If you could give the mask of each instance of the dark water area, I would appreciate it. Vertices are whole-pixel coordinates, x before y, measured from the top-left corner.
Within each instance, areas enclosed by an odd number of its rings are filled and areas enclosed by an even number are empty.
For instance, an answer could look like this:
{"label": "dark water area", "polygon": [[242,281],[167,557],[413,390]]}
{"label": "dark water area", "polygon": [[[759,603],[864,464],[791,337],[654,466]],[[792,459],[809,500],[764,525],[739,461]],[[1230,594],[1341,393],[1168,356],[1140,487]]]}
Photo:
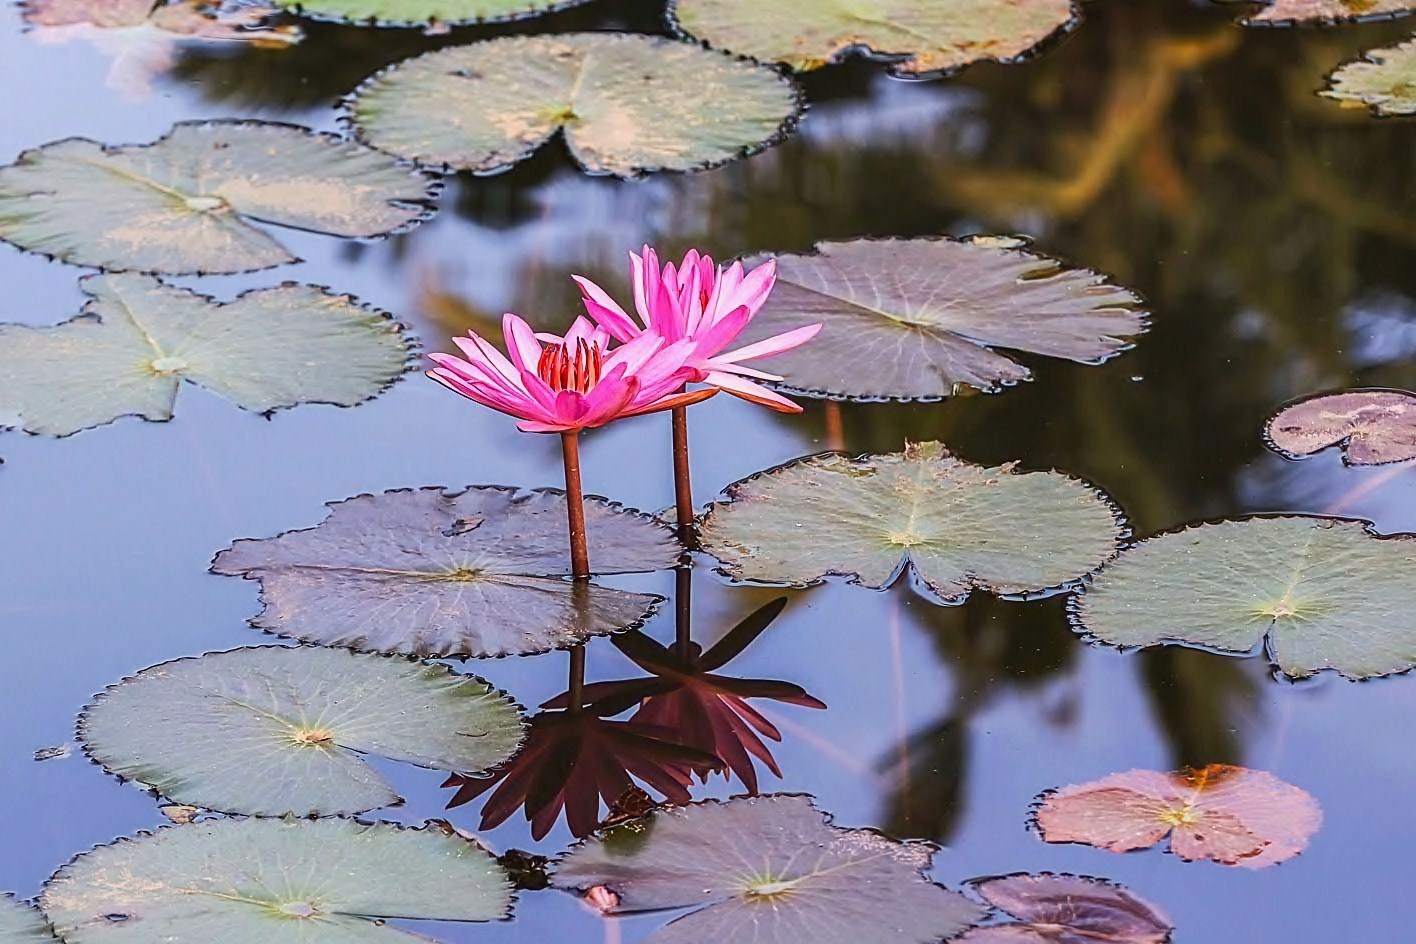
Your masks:
{"label": "dark water area", "polygon": [[[1065,471],[1105,490],[1141,537],[1204,519],[1273,511],[1367,517],[1382,534],[1416,530],[1416,479],[1407,466],[1352,470],[1332,451],[1295,463],[1264,448],[1263,420],[1295,396],[1350,386],[1416,387],[1416,125],[1341,107],[1314,94],[1335,64],[1409,36],[1411,20],[1315,29],[1238,29],[1234,5],[1164,0],[1097,0],[1080,28],[1021,65],[981,64],[942,81],[900,81],[860,58],[801,79],[811,108],[795,135],[765,153],[708,172],[627,181],[581,174],[558,142],[504,175],[450,178],[436,219],[405,234],[368,244],[282,231],[303,263],[257,274],[175,280],[221,298],[288,280],[325,284],[397,315],[430,351],[508,311],[564,325],[579,307],[571,271],[623,290],[622,259],[645,242],[720,255],[805,251],[824,238],[1024,233],[1040,251],[1105,273],[1147,299],[1152,326],[1131,351],[1096,367],[1024,355],[1036,379],[999,393],[917,405],[807,403],[805,415],[781,417],[725,396],[694,409],[695,499],[764,468],[833,447],[852,454],[897,451],[905,441],[939,440],[968,461]],[[841,823],[942,843],[933,876],[952,888],[971,877],[1025,870],[1111,877],[1156,903],[1175,921],[1177,942],[1404,941],[1414,933],[1402,903],[1413,882],[1416,682],[1404,675],[1355,684],[1329,673],[1297,684],[1276,676],[1265,657],[1237,658],[1175,646],[1125,653],[1088,644],[1070,629],[1063,597],[1017,602],[976,594],[962,606],[935,606],[899,586],[885,593],[835,583],[791,594],[786,613],[731,665],[737,675],[794,682],[830,706],[824,711],[767,702],[764,712],[782,728],[781,781],[764,772],[762,790],[810,794]],[[34,752],[71,741],[76,714],[101,689],[156,662],[274,640],[245,625],[258,608],[254,584],[207,574],[211,556],[234,541],[318,524],[326,502],[391,488],[482,483],[560,486],[557,437],[529,435],[415,375],[355,410],[312,405],[263,419],[187,385],[172,423],[126,420],[61,440],[0,433],[0,627],[7,651],[0,661],[0,890],[31,898],[55,869],[91,846],[166,823],[152,798],[74,754],[36,763]],[[656,2],[597,2],[516,25],[459,29],[443,35],[309,23],[304,43],[289,49],[190,47],[144,91],[109,84],[110,57],[87,42],[39,43],[11,7],[0,12],[0,157],[72,135],[113,143],[153,141],[177,120],[246,116],[337,130],[337,99],[378,69],[422,50],[508,33],[600,29],[664,32]],[[1252,872],[1150,851],[1125,855],[1041,842],[1029,826],[1030,803],[1042,790],[1125,771],[1215,763],[1264,769],[1314,795],[1325,821],[1301,857]],[[583,443],[587,490],[653,512],[673,504],[664,415],[592,430]],[[445,941],[641,941],[664,922],[659,915],[605,922],[567,894],[523,893],[513,923],[418,926]],[[79,312],[78,270],[0,245],[0,321],[53,325]],[[693,630],[706,645],[778,591],[730,586],[699,559],[692,591]],[[566,655],[467,662],[467,667],[532,707],[564,689]],[[412,823],[441,815],[474,831],[477,804],[446,812],[440,773],[376,762],[407,803],[377,816]],[[490,846],[557,854],[573,841],[563,824],[535,843],[520,815],[481,836]],[[590,679],[624,678],[634,668],[606,639],[588,645]],[[617,578],[616,585],[673,595],[672,574]],[[670,606],[645,631],[665,642],[675,634]],[[726,797],[742,789],[715,776],[700,795]]]}

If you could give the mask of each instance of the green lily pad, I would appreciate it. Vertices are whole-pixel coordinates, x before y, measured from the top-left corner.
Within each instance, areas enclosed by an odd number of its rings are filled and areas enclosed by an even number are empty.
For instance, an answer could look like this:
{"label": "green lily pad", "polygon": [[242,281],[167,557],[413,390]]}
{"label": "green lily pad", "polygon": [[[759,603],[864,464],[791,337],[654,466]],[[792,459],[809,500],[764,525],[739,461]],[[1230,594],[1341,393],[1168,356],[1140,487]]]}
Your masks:
{"label": "green lily pad", "polygon": [[[256,627],[311,643],[430,657],[483,657],[535,653],[576,645],[588,637],[638,626],[652,614],[663,598],[570,580],[565,498],[558,490],[524,492],[502,486],[482,486],[455,493],[436,487],[364,495],[328,505],[331,513],[320,526],[267,539],[243,539],[215,557],[212,572],[261,581],[264,610],[251,622]],[[674,567],[681,549],[671,529],[651,517],[591,496],[585,507],[591,567],[598,574],[645,572]]]}
{"label": "green lily pad", "polygon": [[291,11],[307,17],[370,25],[403,26],[453,25],[522,19],[581,4],[588,0],[274,0]]}
{"label": "green lily pad", "polygon": [[1353,680],[1402,672],[1416,665],[1416,538],[1410,536],[1378,537],[1361,521],[1294,516],[1245,518],[1201,525],[1144,540],[1107,566],[1075,604],[1074,617],[1079,629],[1103,642],[1130,647],[1182,642],[1222,652],[1249,653],[1267,638],[1269,655],[1284,674],[1299,678],[1330,668]]}
{"label": "green lily pad", "polygon": [[1345,21],[1390,18],[1404,15],[1416,9],[1416,3],[1411,0],[1271,0],[1259,12],[1240,21],[1246,25],[1279,26],[1297,23],[1333,23]]}
{"label": "green lily pad", "polygon": [[22,153],[15,164],[0,168],[0,240],[77,265],[165,274],[234,273],[300,261],[251,220],[351,238],[371,238],[406,228],[427,216],[436,188],[431,179],[364,145],[290,125],[249,121],[181,122],[155,144],[109,147],[84,139],[67,139]]}
{"label": "green lily pad", "polygon": [[1023,248],[1015,241],[990,237],[968,239],[866,240],[818,244],[815,254],[778,257],[778,280],[770,299],[741,336],[748,344],[806,323],[824,321],[824,329],[811,343],[771,358],[770,370],[787,378],[779,387],[799,395],[845,399],[933,400],[953,395],[961,385],[991,392],[1031,378],[1031,370],[993,349],[1002,348],[1057,357],[1083,363],[1099,363],[1129,348],[1131,339],[1147,330],[1141,298],[1090,270],[1066,269],[1058,261]]}
{"label": "green lily pad", "polygon": [[778,141],[792,126],[800,109],[795,85],[771,69],[685,43],[643,35],[601,32],[529,37],[509,37],[440,50],[402,62],[376,76],[357,91],[347,106],[358,137],[375,147],[428,165],[480,172],[501,170],[531,155],[560,130],[573,157],[589,172],[631,177],[655,170],[699,170],[750,154]]}
{"label": "green lily pad", "polygon": [[290,283],[247,293],[226,304],[139,274],[89,276],[80,283],[91,299],[80,317],[56,326],[0,325],[0,423],[41,435],[64,436],[130,415],[158,421],[171,419],[178,389],[184,379],[214,391],[246,410],[265,412],[311,403],[351,406],[375,397],[409,369],[413,343],[388,315],[317,287]]}
{"label": "green lily pad", "polygon": [[493,921],[509,917],[512,895],[507,875],[487,851],[454,833],[431,827],[420,829],[334,818],[317,820],[221,819],[165,828],[85,852],[49,880],[40,903],[66,944],[392,944],[426,942],[426,938],[389,927],[382,920],[399,918],[468,922]]}
{"label": "green lily pad", "polygon": [[57,940],[49,930],[43,918],[38,911],[20,903],[7,896],[0,896],[0,944],[57,944]]}
{"label": "green lily pad", "polygon": [[1320,94],[1339,101],[1369,106],[1379,115],[1391,116],[1416,114],[1416,39],[1392,47],[1369,51],[1362,59],[1344,64],[1329,77],[1329,85]]}
{"label": "green lily pad", "polygon": [[816,584],[831,576],[846,576],[854,583],[883,590],[907,570],[934,596],[946,602],[962,601],[974,588],[1007,595],[1041,592],[1073,584],[1112,558],[1124,534],[1116,509],[1094,488],[1057,472],[1016,473],[1011,466],[986,468],[953,458],[938,442],[910,445],[904,452],[850,459],[837,455],[813,456],[749,478],[728,488],[726,502],[712,506],[703,524],[702,545],[722,562],[725,574],[736,580],[796,586]]}
{"label": "green lily pad", "polygon": [[240,649],[174,661],[149,668],[103,692],[82,716],[79,735],[89,755],[111,773],[141,785],[174,802],[227,813],[267,816],[323,816],[359,813],[401,802],[401,798],[358,754],[378,755],[428,768],[474,773],[492,768],[512,757],[523,739],[523,723],[514,703],[479,678],[452,673],[446,666],[336,649],[264,647]]}
{"label": "green lily pad", "polygon": [[796,70],[811,70],[839,61],[852,51],[864,51],[892,60],[891,73],[912,77],[950,72],[972,63],[987,60],[1013,63],[1029,55],[1041,42],[1076,25],[1081,15],[1072,0],[893,0],[825,0],[808,3],[761,3],[756,0],[673,0],[670,17],[680,30],[711,45],[760,60],[781,62]]}
{"label": "green lily pad", "polygon": [[630,913],[692,907],[699,909],[675,920],[646,940],[652,944],[698,944],[709,941],[725,944],[850,944],[887,939],[902,944],[930,944],[955,934],[983,916],[985,909],[926,878],[935,846],[897,842],[871,830],[838,828],[804,796],[773,795],[700,803],[658,811],[649,819],[611,830],[565,854],[554,872],[555,887],[586,892],[595,888],[608,913]]}

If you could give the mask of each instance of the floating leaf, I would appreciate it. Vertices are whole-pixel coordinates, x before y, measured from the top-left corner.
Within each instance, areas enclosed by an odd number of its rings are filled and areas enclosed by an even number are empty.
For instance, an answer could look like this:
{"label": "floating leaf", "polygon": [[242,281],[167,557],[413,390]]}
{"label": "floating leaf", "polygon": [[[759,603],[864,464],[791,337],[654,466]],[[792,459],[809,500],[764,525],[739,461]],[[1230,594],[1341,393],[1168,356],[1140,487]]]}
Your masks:
{"label": "floating leaf", "polygon": [[770,69],[681,42],[641,35],[602,32],[530,37],[509,37],[436,51],[399,64],[373,78],[357,92],[348,106],[358,136],[380,149],[430,165],[485,172],[503,169],[526,158],[561,130],[572,155],[587,171],[630,177],[649,171],[703,169],[752,153],[776,141],[790,129],[799,108],[795,86]]}
{"label": "floating leaf", "polygon": [[521,19],[581,4],[588,0],[274,0],[287,8],[304,16],[369,25],[394,26],[441,26]]}
{"label": "floating leaf", "polygon": [[698,944],[707,940],[724,944],[853,944],[860,941],[934,942],[957,933],[981,915],[982,910],[964,897],[932,883],[926,876],[934,847],[923,843],[899,843],[871,830],[837,828],[803,796],[779,795],[709,802],[657,812],[650,818],[605,832],[599,838],[571,850],[558,865],[552,882],[559,888],[585,892],[600,887],[612,894],[614,914],[691,907],[700,909],[675,920],[648,939],[653,944]]}
{"label": "floating leaf", "polygon": [[819,244],[814,255],[778,257],[778,283],[764,308],[743,334],[744,342],[753,342],[802,324],[822,320],[826,327],[810,344],[772,358],[771,371],[787,376],[783,388],[802,395],[850,399],[930,400],[952,395],[961,384],[991,392],[1031,377],[1030,370],[991,348],[998,347],[1059,357],[1083,363],[1099,363],[1126,349],[1147,326],[1139,297],[1090,270],[1065,269],[1054,259],[988,238],[981,240],[866,240]]}
{"label": "floating leaf", "polygon": [[0,896],[0,944],[57,944],[57,940],[50,931],[38,911],[17,902],[7,896]]}
{"label": "floating leaf", "polygon": [[57,326],[0,325],[0,416],[32,433],[62,437],[130,415],[160,421],[171,419],[178,388],[183,380],[208,388],[247,410],[265,412],[312,402],[351,406],[375,397],[408,369],[412,343],[389,316],[318,287],[293,284],[249,292],[226,304],[136,273],[86,277],[80,284],[91,299],[81,316]]}
{"label": "floating leaf", "polygon": [[959,601],[976,588],[1000,594],[1021,594],[1058,588],[1079,580],[1113,555],[1123,534],[1115,509],[1093,488],[1057,472],[1017,473],[1009,466],[986,468],[955,459],[938,443],[908,445],[905,452],[851,459],[836,455],[814,456],[749,478],[728,488],[728,501],[712,507],[703,525],[702,542],[733,579],[797,586],[811,585],[835,574],[875,590],[890,586],[907,568],[932,594],[947,602]]}
{"label": "floating leaf", "polygon": [[1106,567],[1076,601],[1073,616],[1080,629],[1104,642],[1127,647],[1179,642],[1231,653],[1249,653],[1267,637],[1270,657],[1285,674],[1298,678],[1331,668],[1352,680],[1401,672],[1416,665],[1416,542],[1412,536],[1377,537],[1360,521],[1293,516],[1249,518],[1206,524],[1144,540]]}
{"label": "floating leaf", "polygon": [[[435,657],[480,657],[535,653],[576,644],[588,637],[636,626],[652,613],[662,598],[570,580],[565,498],[557,491],[520,492],[508,487],[485,486],[452,493],[438,487],[365,495],[330,504],[330,515],[317,527],[265,539],[243,539],[216,557],[212,571],[261,581],[264,609],[252,625],[311,643]],[[600,574],[653,571],[674,566],[681,550],[670,529],[655,519],[592,496],[586,503],[591,568]]]}
{"label": "floating leaf", "polygon": [[377,755],[440,770],[483,772],[508,760],[523,740],[521,715],[507,697],[478,678],[453,673],[444,666],[335,649],[264,647],[217,653],[155,665],[108,689],[84,712],[79,733],[90,756],[114,775],[136,782],[173,801],[220,812],[266,816],[322,816],[360,813],[402,800],[358,754]]}
{"label": "floating leaf", "polygon": [[1351,20],[1374,19],[1402,16],[1416,9],[1416,3],[1411,0],[1270,0],[1260,12],[1241,21],[1246,25],[1274,26],[1295,23],[1331,23]]}
{"label": "floating leaf", "polygon": [[1337,100],[1368,105],[1378,114],[1391,116],[1416,114],[1416,39],[1391,47],[1369,51],[1362,59],[1344,64],[1329,77],[1329,85],[1320,94]]}
{"label": "floating leaf", "polygon": [[149,92],[153,77],[168,71],[175,65],[178,49],[184,42],[248,42],[267,47],[297,43],[303,36],[296,26],[267,27],[266,22],[279,8],[254,1],[235,8],[202,0],[21,0],[21,16],[41,43],[63,43],[75,38],[84,38],[115,58],[109,74],[109,85],[140,97]]}
{"label": "floating leaf", "polygon": [[1101,940],[1123,944],[1166,944],[1172,931],[1171,922],[1150,903],[1120,886],[1103,879],[1063,874],[1040,873],[1034,875],[1018,874],[975,881],[971,886],[991,905],[1018,919],[1019,923],[995,925],[973,929],[956,939],[956,944],[1093,944]]}
{"label": "floating leaf", "polygon": [[207,944],[406,944],[426,940],[386,926],[381,919],[400,918],[468,922],[504,919],[511,910],[511,885],[497,861],[477,844],[440,830],[405,828],[386,823],[366,824],[346,819],[216,819],[183,826],[171,826],[83,853],[48,881],[41,905],[66,944],[170,944],[184,942]]}
{"label": "floating leaf", "polygon": [[1083,843],[1118,853],[1151,847],[1170,834],[1172,851],[1186,861],[1209,859],[1228,865],[1262,869],[1299,855],[1321,823],[1321,811],[1311,795],[1265,772],[1224,765],[1170,774],[1139,770],[1113,775],[1091,783],[1065,787],[1042,795],[1035,820],[1044,841]]}
{"label": "floating leaf", "polygon": [[782,62],[797,70],[816,69],[839,60],[852,51],[864,51],[892,60],[892,74],[908,76],[949,72],[979,61],[1013,62],[1024,58],[1045,40],[1076,25],[1080,15],[1072,0],[949,0],[946,4],[929,0],[867,0],[863,2],[759,3],[754,0],[673,0],[670,14],[680,30],[717,47],[761,60]]}
{"label": "floating leaf", "polygon": [[1345,462],[1350,465],[1375,465],[1416,459],[1416,395],[1396,390],[1355,390],[1317,396],[1287,405],[1267,422],[1266,435],[1271,446],[1291,457],[1311,455],[1333,445],[1341,445]]}
{"label": "floating leaf", "polygon": [[381,236],[422,220],[435,190],[430,179],[365,146],[291,125],[246,121],[179,122],[165,137],[150,145],[107,147],[86,139],[67,139],[22,153],[15,164],[0,168],[0,240],[77,265],[168,274],[233,273],[300,261],[265,232],[249,224],[247,219],[352,238]]}

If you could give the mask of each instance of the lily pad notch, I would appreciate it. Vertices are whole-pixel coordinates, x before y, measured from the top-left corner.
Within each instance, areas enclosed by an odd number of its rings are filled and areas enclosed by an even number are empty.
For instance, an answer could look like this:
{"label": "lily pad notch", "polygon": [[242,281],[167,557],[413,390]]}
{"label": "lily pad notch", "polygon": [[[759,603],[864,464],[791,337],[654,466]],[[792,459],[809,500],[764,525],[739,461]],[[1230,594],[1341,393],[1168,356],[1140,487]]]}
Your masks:
{"label": "lily pad notch", "polygon": [[574,159],[587,173],[633,178],[657,171],[702,171],[753,155],[781,141],[793,130],[805,104],[793,80],[759,63],[661,37],[605,32],[512,36],[441,49],[397,63],[369,78],[344,101],[345,117],[358,139],[374,147],[440,171],[503,172],[559,136]]}
{"label": "lily pad notch", "polygon": [[730,486],[704,517],[702,547],[721,562],[721,572],[733,581],[802,588],[836,577],[882,591],[909,571],[915,589],[928,600],[949,604],[962,602],[974,589],[1017,600],[1073,588],[1117,553],[1128,534],[1121,511],[1096,487],[1058,472],[1017,472],[1013,463],[990,469],[954,458],[941,443],[909,444],[903,452],[850,458],[832,453],[804,458],[757,474]]}
{"label": "lily pad notch", "polygon": [[505,763],[521,746],[525,727],[518,705],[480,678],[454,673],[444,665],[331,648],[270,646],[218,652],[152,666],[100,693],[79,718],[78,736],[88,757],[121,780],[134,782],[163,799],[204,810],[236,815],[316,817],[357,814],[403,802],[393,789],[363,758],[372,754],[430,769],[483,772]]}
{"label": "lily pad notch", "polygon": [[[329,514],[320,525],[264,539],[242,539],[215,557],[211,572],[260,581],[263,609],[250,623],[269,632],[311,644],[431,658],[478,658],[533,654],[577,645],[589,637],[639,627],[658,609],[663,597],[571,579],[564,492],[552,489],[525,490],[489,484],[452,491],[439,486],[362,495],[328,504]],[[591,566],[599,576],[667,571],[677,565],[683,549],[672,529],[656,518],[596,496],[585,497]]]}
{"label": "lily pad notch", "polygon": [[241,120],[178,122],[163,138],[146,145],[108,146],[83,138],[65,139],[23,152],[14,164],[0,167],[0,240],[66,263],[102,269],[168,275],[237,274],[301,261],[255,222],[355,239],[371,239],[404,232],[434,214],[441,181],[387,154],[343,138],[284,123]]}

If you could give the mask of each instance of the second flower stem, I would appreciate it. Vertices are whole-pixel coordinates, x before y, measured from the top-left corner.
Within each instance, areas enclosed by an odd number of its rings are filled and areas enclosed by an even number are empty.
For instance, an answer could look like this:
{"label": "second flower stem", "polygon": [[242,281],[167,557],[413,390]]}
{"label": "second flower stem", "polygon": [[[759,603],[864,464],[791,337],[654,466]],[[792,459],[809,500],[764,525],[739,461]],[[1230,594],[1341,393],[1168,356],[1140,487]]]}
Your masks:
{"label": "second flower stem", "polygon": [[675,482],[676,516],[681,540],[691,545],[696,519],[692,493],[690,464],[687,407],[682,406],[671,409],[674,478]]}
{"label": "second flower stem", "polygon": [[578,432],[562,432],[562,440],[572,573],[577,580],[588,578],[590,574],[584,502],[580,465]]}

